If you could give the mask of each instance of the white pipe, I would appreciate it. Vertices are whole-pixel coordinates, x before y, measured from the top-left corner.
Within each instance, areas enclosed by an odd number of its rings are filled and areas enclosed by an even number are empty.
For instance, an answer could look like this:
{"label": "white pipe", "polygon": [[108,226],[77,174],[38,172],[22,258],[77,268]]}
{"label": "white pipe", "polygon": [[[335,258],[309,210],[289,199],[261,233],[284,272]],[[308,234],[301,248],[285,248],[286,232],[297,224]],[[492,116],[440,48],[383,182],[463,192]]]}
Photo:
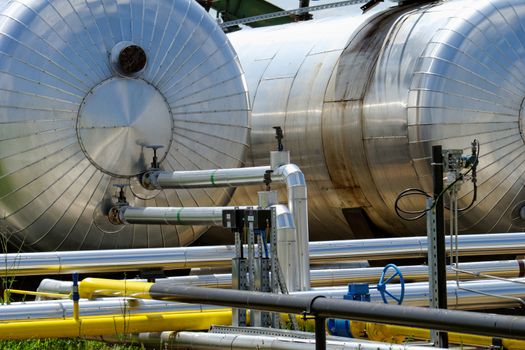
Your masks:
{"label": "white pipe", "polygon": [[[3,254],[0,258],[0,270],[4,277],[16,276],[66,274],[74,272],[87,273],[134,271],[149,268],[158,268],[168,270],[202,267],[231,267],[231,261],[235,253],[235,247],[231,245],[217,246],[129,249],[24,253],[13,253]],[[427,237],[406,237],[400,238],[329,241],[309,242],[311,262],[315,264],[346,261],[421,258],[427,257]],[[459,236],[459,255],[464,256],[525,255],[525,232],[517,233],[500,233]],[[448,235],[445,240],[450,241]]]}
{"label": "white pipe", "polygon": [[189,188],[222,187],[234,187],[249,184],[263,184],[263,180],[265,172],[270,170],[270,166],[262,166],[260,167],[232,168],[228,169],[201,170],[168,172],[166,171],[151,171],[145,174],[142,182],[144,187],[148,189],[166,189]]}
{"label": "white pipe", "polygon": [[[179,332],[174,336],[169,337],[170,342],[178,348],[206,350],[219,348],[224,349],[246,350],[257,349],[292,350],[297,350],[316,349],[315,339],[288,338],[280,336],[261,335],[227,334],[188,332]],[[400,345],[349,339],[344,341],[338,341],[327,339],[326,344],[326,349],[337,350],[429,350],[429,347],[413,345]]]}
{"label": "white pipe", "polygon": [[122,222],[128,224],[153,224],[182,225],[213,225],[222,226],[222,214],[223,210],[234,209],[234,207],[134,207],[126,206],[119,209],[119,217]]}
{"label": "white pipe", "polygon": [[[309,268],[309,251],[307,186],[304,175],[296,164],[289,164],[289,152],[271,152],[271,166],[223,169],[169,172],[161,171],[151,171],[145,174],[142,180],[143,186],[148,189],[193,188],[235,186],[254,184],[262,184],[265,172],[273,169],[272,180],[277,180],[286,184],[288,197],[288,206],[294,218],[297,235],[297,246],[298,266],[297,271],[300,289],[305,290],[310,289]],[[183,208],[174,208],[170,211],[166,208],[136,208],[130,213],[126,214],[127,209],[123,208],[123,215],[121,215],[121,221],[129,223],[138,223],[142,224],[162,222],[166,224],[206,224],[206,221],[197,214],[187,220],[182,219]]]}

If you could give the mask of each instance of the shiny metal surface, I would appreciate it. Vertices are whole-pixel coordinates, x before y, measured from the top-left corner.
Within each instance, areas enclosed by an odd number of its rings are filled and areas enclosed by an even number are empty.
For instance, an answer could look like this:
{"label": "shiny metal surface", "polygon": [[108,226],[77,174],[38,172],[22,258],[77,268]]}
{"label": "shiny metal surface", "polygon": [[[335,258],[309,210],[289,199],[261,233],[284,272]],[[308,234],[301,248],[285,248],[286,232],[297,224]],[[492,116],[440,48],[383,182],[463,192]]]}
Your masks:
{"label": "shiny metal surface", "polygon": [[[333,287],[351,283],[377,283],[384,268],[380,267],[370,267],[366,268],[322,269],[310,271],[311,287]],[[508,260],[506,261],[493,261],[466,263],[461,263],[459,268],[470,273],[458,272],[457,277],[461,280],[475,280],[475,274],[488,275],[503,278],[514,278],[525,277],[525,260]],[[223,274],[197,275],[171,277],[156,279],[156,283],[169,283],[214,288],[231,288],[231,273]],[[406,282],[428,281],[428,265],[413,265],[411,266],[398,266]],[[37,291],[42,292],[69,294],[72,286],[72,282],[44,279],[40,284]],[[447,265],[447,278],[452,280],[456,279],[456,271]],[[287,281],[287,285],[290,291],[295,291],[299,289],[292,289],[293,285]],[[281,265],[284,265],[282,259],[280,259]]]}
{"label": "shiny metal surface", "polygon": [[[232,190],[227,188],[145,192],[133,175],[146,169],[152,161],[153,151],[147,146],[162,145],[158,155],[162,169],[169,171],[241,167],[245,162],[249,125],[249,104],[244,77],[235,53],[219,26],[196,2],[188,0],[110,0],[77,1],[61,0],[10,0],[0,4],[0,80],[0,215],[2,232],[15,249],[43,251],[112,248],[138,248],[188,245],[200,236],[207,227],[144,225],[131,225],[125,228],[108,225],[103,219],[114,198],[113,184],[131,184],[125,195],[132,206],[219,206],[227,204]],[[120,57],[129,45],[140,46],[146,57],[145,66],[120,66]]]}
{"label": "shiny metal surface", "polygon": [[[142,249],[107,250],[30,253],[18,253],[4,254],[0,260],[0,269],[5,276],[39,275],[104,272],[118,272],[151,268],[162,268],[167,270],[200,267],[230,267],[235,253],[235,246],[219,246]],[[309,242],[311,264],[319,263],[370,260],[398,259],[427,256],[426,237],[406,237],[405,238],[316,242]],[[520,255],[525,253],[525,233],[506,233],[505,234],[477,235],[465,235],[459,237],[459,254],[463,256],[486,256],[515,254]]]}
{"label": "shiny metal surface", "polygon": [[148,151],[146,147],[152,145],[164,145],[157,153],[160,160],[164,160],[171,146],[173,138],[173,119],[169,106],[159,91],[152,85],[140,79],[129,79],[111,78],[94,87],[88,94],[82,103],[77,121],[77,131],[80,144],[87,158],[100,170],[110,175],[127,177],[139,174],[149,167],[145,158]]}
{"label": "shiny metal surface", "polygon": [[[144,314],[148,313],[200,311],[218,309],[219,307],[213,306],[172,302],[165,302],[153,300],[126,298],[103,298],[94,300],[81,299],[79,303],[81,316],[94,316],[132,314]],[[62,318],[71,318],[73,315],[73,302],[70,300],[49,300],[47,301],[21,302],[12,303],[8,305],[0,305],[1,314],[0,321],[27,320]]]}
{"label": "shiny metal surface", "polygon": [[[490,280],[467,281],[461,282],[458,288],[455,281],[447,281],[448,303],[448,309],[471,310],[479,310],[518,307],[523,305],[522,300],[525,296],[523,289],[524,278],[518,278],[511,281],[502,281]],[[427,307],[429,298],[428,293],[428,283],[425,282],[405,284],[405,297],[402,305]],[[348,291],[348,286],[336,288],[332,287],[320,288],[316,288],[311,291],[291,293],[294,295],[323,295],[329,298],[342,298]],[[380,303],[384,303],[380,294],[376,289],[370,289],[371,302]],[[388,291],[394,295],[399,295],[400,291],[399,285],[390,285]],[[519,283],[511,282],[518,281]]]}
{"label": "shiny metal surface", "polygon": [[[474,207],[461,215],[459,223],[462,233],[523,231],[525,223],[518,213],[525,202],[523,118],[525,51],[525,8],[520,0],[455,0],[401,8],[393,8],[381,13],[342,16],[314,21],[237,32],[229,35],[244,68],[253,105],[250,159],[252,165],[268,164],[266,151],[274,144],[272,125],[282,125],[285,134],[284,145],[292,153],[292,162],[299,165],[305,174],[310,193],[311,239],[366,237],[364,232],[352,232],[343,214],[343,208],[363,208],[370,219],[387,233],[415,234],[424,230],[424,222],[404,222],[395,217],[394,202],[398,193],[409,187],[419,187],[430,193],[430,152],[433,145],[469,151],[470,143],[475,137],[481,144],[480,163],[478,170],[478,200]],[[460,207],[466,206],[472,198],[472,185],[466,182],[460,190]],[[424,202],[417,197],[403,204],[410,210],[424,208]],[[246,190],[236,191],[235,200],[241,202],[251,195]]]}
{"label": "shiny metal surface", "polygon": [[[288,338],[281,336],[275,336],[260,334],[251,335],[243,334],[223,334],[190,332],[185,331],[174,334],[165,341],[161,342],[169,349],[177,349],[208,350],[227,347],[228,349],[235,350],[261,349],[276,350],[312,350],[317,348],[315,339],[303,339],[295,337]],[[343,341],[341,337],[339,341],[327,339],[326,344],[326,349],[333,350],[417,350],[444,349],[442,348],[432,348],[428,346],[414,345],[403,345],[348,339]]]}

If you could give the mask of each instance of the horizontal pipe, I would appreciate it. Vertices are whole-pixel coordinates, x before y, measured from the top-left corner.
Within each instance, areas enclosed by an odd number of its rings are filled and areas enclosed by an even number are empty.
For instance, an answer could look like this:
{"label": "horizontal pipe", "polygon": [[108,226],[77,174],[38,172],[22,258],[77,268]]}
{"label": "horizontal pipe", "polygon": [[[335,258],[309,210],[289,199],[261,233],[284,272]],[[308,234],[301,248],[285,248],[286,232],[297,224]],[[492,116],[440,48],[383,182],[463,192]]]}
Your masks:
{"label": "horizontal pipe", "polygon": [[[0,270],[5,277],[14,276],[64,274],[75,272],[84,273],[119,272],[155,268],[169,270],[199,267],[230,267],[235,251],[234,245],[218,246],[163,248],[110,250],[74,251],[4,254],[0,260]],[[397,259],[427,257],[426,237],[408,237],[404,238],[352,240],[309,242],[311,263],[318,263],[371,260]],[[464,256],[483,256],[525,254],[525,233],[501,233],[497,234],[465,235],[459,236],[459,255]]]}
{"label": "horizontal pipe", "polygon": [[223,210],[232,209],[235,207],[141,207],[120,207],[119,217],[122,222],[128,224],[156,224],[179,225],[211,225],[222,226],[222,214]]}
{"label": "horizontal pipe", "polygon": [[117,335],[126,333],[157,332],[168,330],[207,330],[212,324],[231,324],[231,310],[221,310],[217,311],[195,312],[161,313],[144,315],[116,315],[104,317],[82,317],[78,320],[71,319],[46,320],[0,323],[0,339],[7,339],[11,340],[18,339],[59,338],[66,338],[107,335]]}
{"label": "horizontal pipe", "polygon": [[[521,300],[525,295],[523,286],[525,279],[516,279],[508,281],[490,280],[469,281],[460,283],[459,289],[455,281],[447,282],[448,304],[449,309],[466,309],[470,310],[481,309],[492,309],[510,307],[515,307],[523,305]],[[134,297],[151,298],[151,290],[153,283],[93,278],[85,278],[80,285],[80,293],[82,298],[91,298],[105,296]],[[423,282],[406,284],[405,291],[404,305],[428,307],[428,282]],[[319,288],[309,291],[294,292],[289,294],[304,297],[312,297],[321,294],[328,298],[341,299],[348,293],[348,286],[343,287]],[[371,302],[376,303],[383,303],[382,297],[376,289],[370,290]],[[400,285],[388,285],[388,291],[395,295],[400,296]],[[176,284],[159,282],[154,284],[168,288],[181,286]]]}
{"label": "horizontal pipe", "polygon": [[[396,326],[381,324],[356,322],[358,323],[352,323],[352,335],[366,334],[366,339],[377,341],[386,341],[387,339],[399,343],[416,340],[430,341],[430,330],[411,327]],[[494,338],[490,337],[475,335],[450,332],[448,335],[449,343],[471,346],[492,348],[494,344]],[[499,339],[505,350],[520,350],[525,349],[525,341],[512,339]]]}
{"label": "horizontal pipe", "polygon": [[[287,338],[265,335],[225,334],[208,333],[186,332],[178,332],[170,337],[166,344],[168,348],[173,348],[196,349],[202,350],[222,348],[235,349],[261,349],[284,350],[299,350],[316,349],[315,339]],[[352,350],[429,350],[429,347],[414,345],[400,345],[384,343],[360,341],[348,339],[347,341],[339,341],[327,340],[325,349]]]}
{"label": "horizontal pipe", "polygon": [[204,288],[199,287],[177,286],[156,283],[152,285],[149,291],[150,296],[156,299],[197,303],[202,303],[275,312],[316,315],[316,317],[327,318],[331,317],[369,322],[377,322],[447,331],[461,332],[484,335],[517,339],[525,339],[525,318],[520,317],[460,311],[381,304],[326,298],[321,295],[312,296],[278,295],[266,293]]}
{"label": "horizontal pipe", "polygon": [[[376,283],[379,279],[384,267],[366,267],[364,268],[327,269],[311,270],[310,274],[311,285],[314,287],[328,287],[339,286],[350,283]],[[457,276],[461,280],[471,280],[478,276],[488,275],[503,278],[516,278],[525,277],[525,260],[508,260],[504,261],[494,261],[463,263],[460,264],[460,269],[471,273],[459,272]],[[231,274],[227,273],[223,274],[197,275],[170,277],[155,280],[160,283],[170,283],[211,288],[231,288]],[[398,266],[406,282],[411,282],[428,281],[428,265],[413,265],[411,266]],[[44,279],[40,284],[37,291],[51,293],[70,293],[71,289],[71,282],[60,281],[49,279]],[[447,278],[452,279],[456,279],[456,272],[451,266],[447,266]]]}
{"label": "horizontal pipe", "polygon": [[[223,311],[228,310],[222,307],[206,305],[181,303],[146,299],[124,298],[103,298],[95,300],[82,299],[79,301],[80,311],[80,317],[107,316],[120,315],[124,313],[128,315],[150,314],[161,313],[219,311]],[[0,321],[17,321],[47,319],[64,319],[73,317],[73,300],[47,300],[45,301],[17,302],[6,305],[0,305]]]}
{"label": "horizontal pipe", "polygon": [[[461,283],[462,287],[468,290],[459,290],[454,282],[449,282],[448,288],[449,294],[449,309],[496,309],[519,306],[520,302],[516,298],[524,297],[523,285],[504,281],[471,281]],[[201,304],[197,305],[145,299],[110,298],[99,300],[91,300],[81,299],[80,304],[80,316],[97,316],[119,314],[125,310],[126,314],[138,314],[164,312],[189,311],[202,311],[219,309],[219,307]],[[73,304],[71,300],[62,300],[52,301],[43,301],[15,303],[0,306],[0,321],[17,320],[30,320],[46,318],[63,318],[72,317],[73,311]],[[107,280],[94,279],[86,279],[80,284],[80,289],[83,296],[110,295],[133,295],[137,292],[131,287],[135,284],[119,281],[120,284],[106,284]],[[404,305],[415,306],[428,306],[428,283],[408,283],[406,287]],[[312,295],[320,293],[333,298],[342,298],[347,291],[346,287],[316,290]],[[383,302],[377,290],[371,289],[371,301],[377,303]],[[388,290],[395,295],[399,295],[399,286],[389,285]],[[469,290],[476,290],[485,294],[474,293]],[[127,293],[122,292],[119,288],[126,288]],[[90,284],[96,283],[92,288],[86,286]],[[499,296],[491,296],[487,294],[494,294]]]}
{"label": "horizontal pipe", "polygon": [[167,172],[169,171],[151,171],[146,174],[149,177],[143,178],[143,183],[146,188],[155,189],[199,188],[212,187],[233,187],[251,184],[263,184],[264,176],[265,172],[270,170],[270,166],[262,166],[258,167],[237,168],[227,169],[201,170]]}

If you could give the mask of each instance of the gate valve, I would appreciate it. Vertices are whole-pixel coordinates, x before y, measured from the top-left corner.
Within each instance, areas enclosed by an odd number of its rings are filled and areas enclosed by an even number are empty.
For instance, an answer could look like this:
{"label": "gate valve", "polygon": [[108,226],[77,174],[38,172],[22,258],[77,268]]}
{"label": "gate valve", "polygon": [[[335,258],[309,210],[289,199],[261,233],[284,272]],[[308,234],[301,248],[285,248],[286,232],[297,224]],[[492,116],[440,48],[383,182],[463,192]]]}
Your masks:
{"label": "gate valve", "polygon": [[[405,292],[405,284],[403,276],[401,270],[394,264],[387,264],[383,270],[376,288],[380,293],[384,303],[388,304],[387,296],[388,296],[396,301],[398,305],[401,305],[403,301]],[[400,285],[401,289],[399,297],[397,297],[390,293],[386,288],[387,284],[393,280],[397,276],[399,276]],[[393,269],[394,273],[390,277],[386,278],[386,274],[389,269]]]}
{"label": "gate valve", "polygon": [[126,184],[113,184],[113,186],[119,188],[119,192],[118,194],[117,201],[113,207],[109,210],[108,214],[108,218],[111,223],[115,225],[119,225],[124,224],[120,218],[120,211],[122,207],[125,207],[129,205],[125,196],[125,193],[124,188],[128,185]]}
{"label": "gate valve", "polygon": [[158,161],[157,152],[157,150],[164,147],[163,145],[148,145],[144,147],[154,150],[153,151],[153,158],[151,164],[151,169],[159,169],[160,165]]}

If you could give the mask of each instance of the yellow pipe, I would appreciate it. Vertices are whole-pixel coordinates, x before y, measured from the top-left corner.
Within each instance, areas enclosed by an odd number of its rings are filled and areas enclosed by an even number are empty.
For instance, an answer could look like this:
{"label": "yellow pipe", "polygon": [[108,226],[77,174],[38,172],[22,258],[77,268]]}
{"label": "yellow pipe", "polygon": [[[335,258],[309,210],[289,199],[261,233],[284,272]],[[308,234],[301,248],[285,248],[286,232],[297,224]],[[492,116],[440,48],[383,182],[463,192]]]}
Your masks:
{"label": "yellow pipe", "polygon": [[10,295],[13,294],[29,295],[34,296],[41,296],[53,298],[66,299],[70,297],[70,295],[68,294],[49,293],[45,292],[39,292],[22,290],[14,289],[5,289],[4,292],[4,302],[8,304],[9,304]]}
{"label": "yellow pipe", "polygon": [[82,337],[106,335],[118,335],[129,333],[172,331],[193,330],[207,330],[212,325],[230,325],[232,316],[231,308],[205,311],[165,313],[154,313],[143,315],[122,315],[87,317],[76,320],[72,318],[38,321],[12,322],[0,325],[0,339],[25,339]]}
{"label": "yellow pipe", "polygon": [[[361,337],[365,336],[370,340],[392,343],[404,343],[413,339],[430,341],[430,330],[408,327],[381,324],[357,322],[351,322],[351,328],[352,334],[356,337]],[[491,337],[457,333],[450,332],[448,335],[450,343],[464,345],[490,347],[493,345],[493,338]],[[510,339],[502,339],[503,347],[509,350],[525,350],[525,341]]]}
{"label": "yellow pipe", "polygon": [[147,299],[151,299],[149,291],[153,283],[132,281],[130,280],[118,280],[95,278],[86,278],[79,283],[79,292],[81,298],[88,298],[90,299],[99,296],[108,296],[131,297]]}

